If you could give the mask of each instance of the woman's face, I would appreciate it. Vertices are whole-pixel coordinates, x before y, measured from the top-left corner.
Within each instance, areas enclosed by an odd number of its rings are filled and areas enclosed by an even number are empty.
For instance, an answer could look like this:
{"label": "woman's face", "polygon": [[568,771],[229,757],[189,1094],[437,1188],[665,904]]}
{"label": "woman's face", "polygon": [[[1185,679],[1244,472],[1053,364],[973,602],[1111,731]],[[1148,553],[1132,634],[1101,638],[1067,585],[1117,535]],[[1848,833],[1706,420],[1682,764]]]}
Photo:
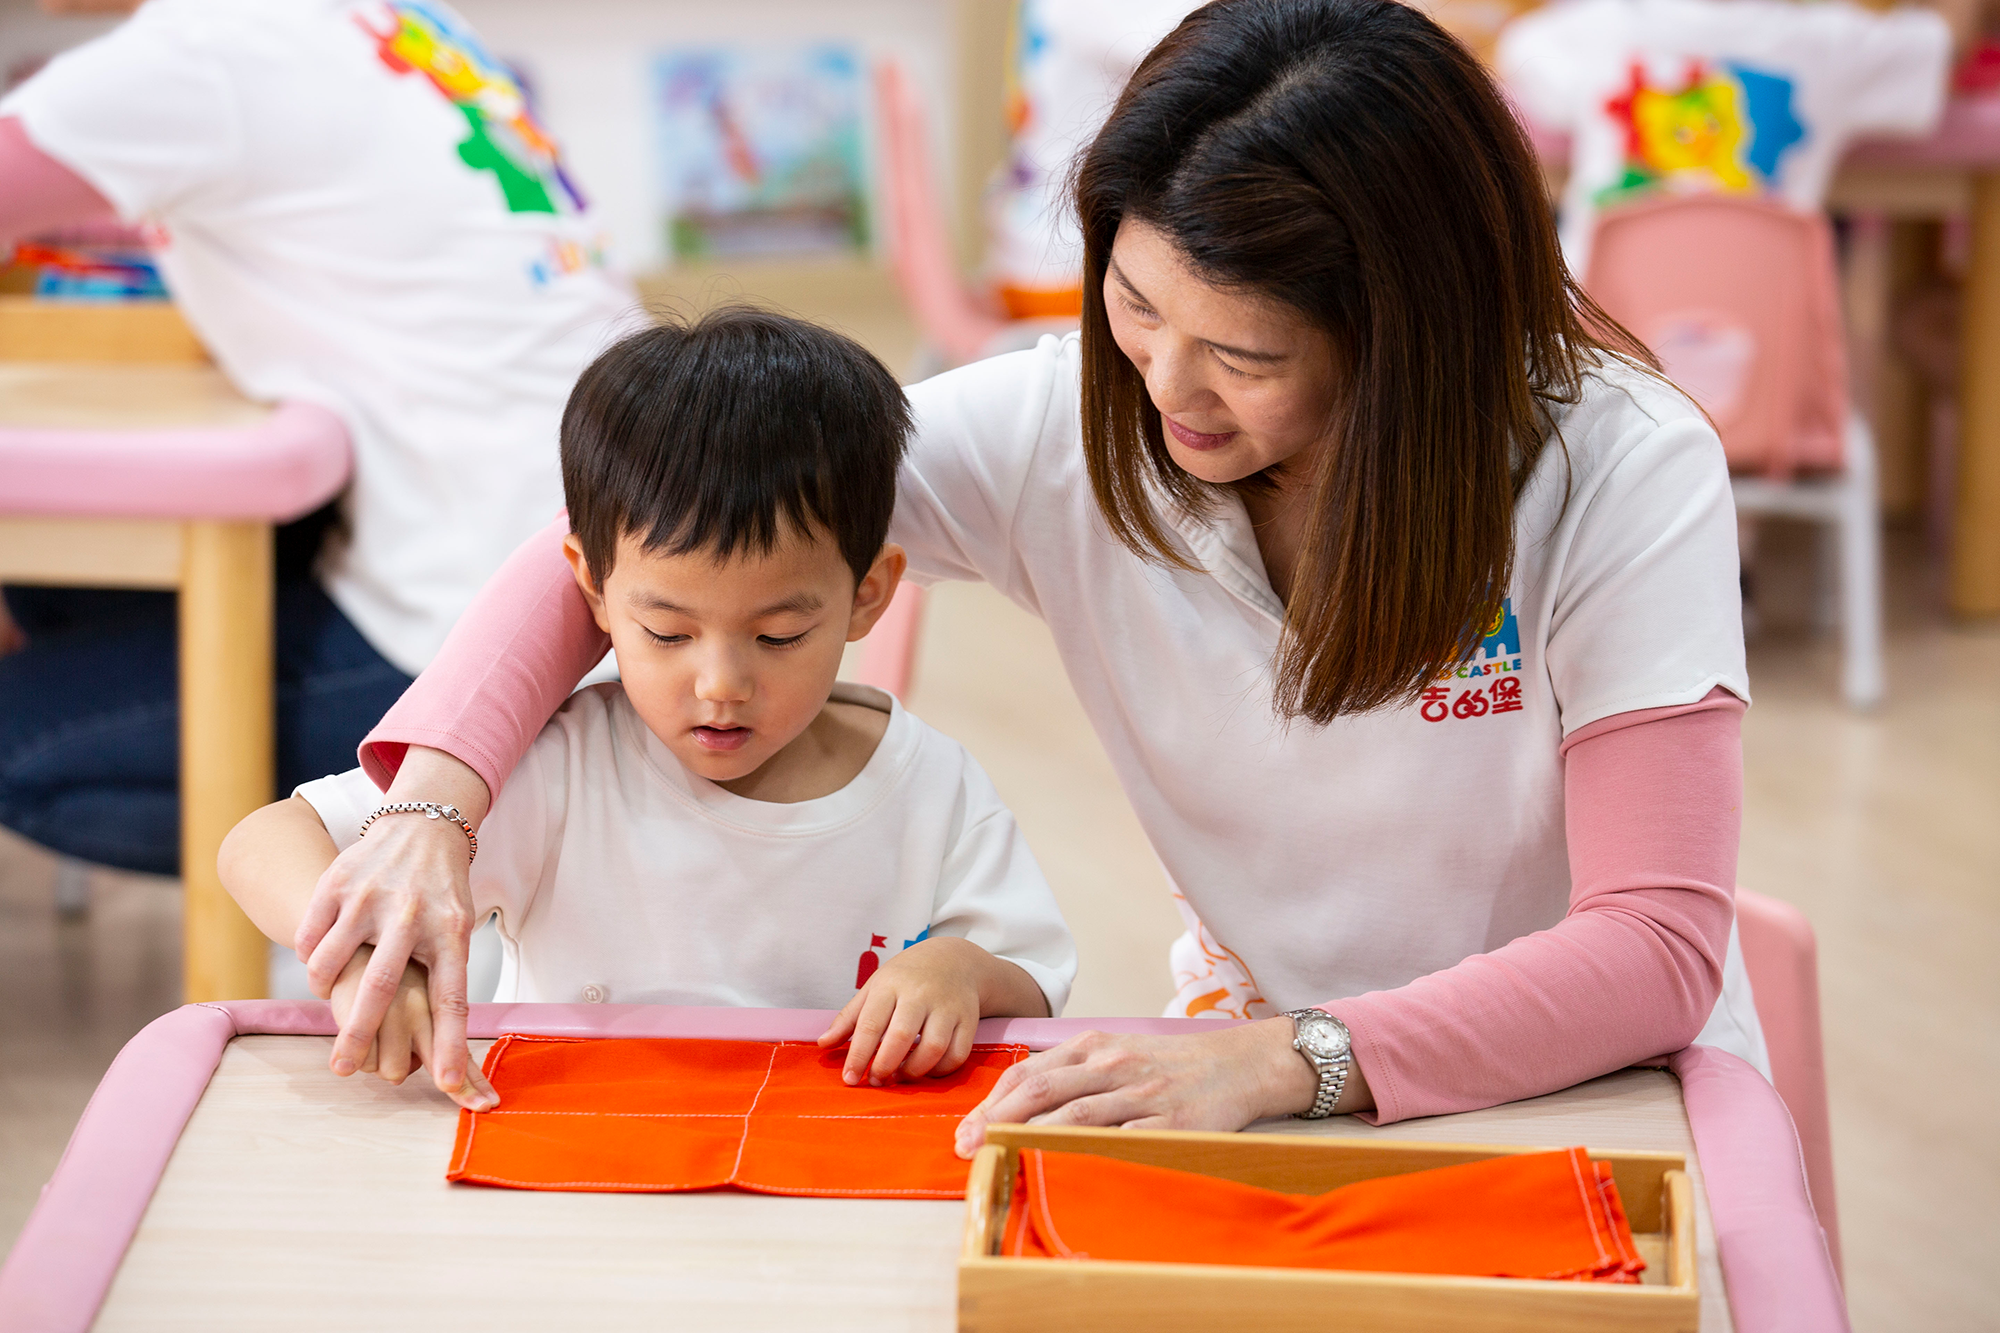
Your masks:
{"label": "woman's face", "polygon": [[1193,476],[1211,483],[1233,482],[1306,454],[1329,432],[1336,393],[1332,340],[1287,305],[1216,287],[1197,275],[1164,232],[1139,221],[1123,221],[1113,245],[1103,293],[1113,338],[1144,378],[1151,401],[1162,414],[1165,442],[1175,462]]}

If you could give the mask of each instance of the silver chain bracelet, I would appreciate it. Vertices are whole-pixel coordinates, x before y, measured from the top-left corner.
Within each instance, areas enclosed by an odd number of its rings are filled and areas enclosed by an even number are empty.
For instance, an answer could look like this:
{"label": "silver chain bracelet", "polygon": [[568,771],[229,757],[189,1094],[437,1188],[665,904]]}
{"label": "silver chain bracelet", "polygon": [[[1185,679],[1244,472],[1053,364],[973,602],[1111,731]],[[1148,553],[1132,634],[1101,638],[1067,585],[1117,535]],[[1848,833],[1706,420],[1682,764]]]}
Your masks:
{"label": "silver chain bracelet", "polygon": [[429,819],[443,819],[459,826],[469,842],[468,866],[477,856],[478,841],[472,826],[455,806],[426,802],[401,802],[380,806],[363,821],[357,837],[365,835],[371,825],[384,815],[403,813],[422,813]]}

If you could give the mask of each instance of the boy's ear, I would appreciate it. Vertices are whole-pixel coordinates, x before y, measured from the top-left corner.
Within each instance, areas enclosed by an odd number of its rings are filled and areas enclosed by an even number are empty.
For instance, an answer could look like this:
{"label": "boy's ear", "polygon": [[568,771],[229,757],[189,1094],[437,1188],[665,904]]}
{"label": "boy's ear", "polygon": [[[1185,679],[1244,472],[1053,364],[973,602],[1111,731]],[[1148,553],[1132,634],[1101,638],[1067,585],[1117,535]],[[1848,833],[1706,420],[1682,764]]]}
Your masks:
{"label": "boy's ear", "polygon": [[868,572],[857,586],[847,636],[849,642],[861,639],[869,633],[891,603],[907,566],[907,557],[902,547],[888,542],[882,548]]}
{"label": "boy's ear", "polygon": [[569,563],[578,586],[590,606],[595,620],[601,630],[610,634],[610,627],[602,593],[593,576],[578,537],[572,533],[565,537],[563,545],[564,554]]}

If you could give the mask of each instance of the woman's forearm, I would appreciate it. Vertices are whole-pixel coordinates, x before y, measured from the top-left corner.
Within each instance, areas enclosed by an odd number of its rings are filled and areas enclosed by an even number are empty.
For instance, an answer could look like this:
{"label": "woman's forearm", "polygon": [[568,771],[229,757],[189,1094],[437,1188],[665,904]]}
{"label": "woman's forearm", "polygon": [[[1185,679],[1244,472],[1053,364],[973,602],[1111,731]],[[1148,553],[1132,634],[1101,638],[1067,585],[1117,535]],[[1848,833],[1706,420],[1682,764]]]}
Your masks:
{"label": "woman's forearm", "polygon": [[427,802],[455,806],[476,830],[491,807],[491,792],[485,780],[469,765],[444,751],[413,745],[408,747],[395,771],[394,779],[384,792],[384,803]]}
{"label": "woman's forearm", "polygon": [[23,237],[67,225],[95,220],[112,214],[112,207],[94,187],[67,167],[41,151],[28,136],[18,117],[0,117],[0,252],[10,251],[13,243]]}
{"label": "woman's forearm", "polygon": [[[405,790],[399,771],[411,747],[426,747],[457,759],[477,775],[487,793],[479,809],[498,792],[538,732],[579,681],[609,650],[609,641],[593,619],[561,549],[569,524],[560,517],[522,544],[487,583],[456,624],[441,651],[361,744],[360,762],[379,788]],[[441,800],[446,798],[412,790],[407,799]]]}
{"label": "woman's forearm", "polygon": [[1579,732],[1565,748],[1565,803],[1572,878],[1571,910],[1560,924],[1402,987],[1326,1004],[1353,1032],[1357,1065],[1366,1071],[1378,1122],[1463,1111],[1552,1091],[1688,1044],[1704,1025],[1717,999],[1731,921],[1741,796],[1740,702],[1718,690],[1699,705],[1612,718]]}

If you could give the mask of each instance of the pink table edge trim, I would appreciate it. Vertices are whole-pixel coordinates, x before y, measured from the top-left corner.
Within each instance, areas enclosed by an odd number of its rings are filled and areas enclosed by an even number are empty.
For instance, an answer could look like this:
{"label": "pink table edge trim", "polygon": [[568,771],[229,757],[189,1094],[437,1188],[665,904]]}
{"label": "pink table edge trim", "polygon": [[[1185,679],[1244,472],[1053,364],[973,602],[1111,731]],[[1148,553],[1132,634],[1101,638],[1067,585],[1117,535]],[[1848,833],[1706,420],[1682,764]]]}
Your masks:
{"label": "pink table edge trim", "polygon": [[88,516],[289,520],[316,508],[341,490],[352,469],[352,449],[346,426],[335,412],[310,402],[286,401],[258,424],[238,427],[117,431],[0,427],[0,461],[6,464],[4,482],[0,482],[0,513]]}
{"label": "pink table edge trim", "polygon": [[1719,1049],[1695,1045],[1675,1054],[1666,1063],[1682,1084],[1684,1103],[1706,1189],[1718,1253],[1735,1327],[1745,1333],[1851,1333],[1845,1298],[1811,1200],[1803,1155],[1790,1114],[1774,1087],[1746,1061]]}
{"label": "pink table edge trim", "polygon": [[[0,1333],[86,1333],[99,1310],[177,1142],[231,1039],[244,1035],[329,1036],[337,1030],[326,1005],[317,1002],[235,1001],[187,1005],[155,1020],[127,1043],[100,1082],[36,1207],[0,1270]],[[1680,1079],[1706,1184],[1733,1317],[1740,1333],[1847,1331],[1846,1309],[1811,1206],[1795,1133],[1776,1093],[1746,1062],[1699,1046],[1672,1056],[1668,1063]],[[827,1024],[831,1011],[600,1005],[489,1004],[471,1006],[469,1035],[482,1040],[508,1032],[599,1037],[684,1037],[753,1040],[814,1040]],[[1213,1020],[1100,1018],[1096,1019],[989,1019],[979,1025],[980,1042],[1017,1042],[1042,1050],[1089,1029],[1162,1035],[1214,1029]]]}

